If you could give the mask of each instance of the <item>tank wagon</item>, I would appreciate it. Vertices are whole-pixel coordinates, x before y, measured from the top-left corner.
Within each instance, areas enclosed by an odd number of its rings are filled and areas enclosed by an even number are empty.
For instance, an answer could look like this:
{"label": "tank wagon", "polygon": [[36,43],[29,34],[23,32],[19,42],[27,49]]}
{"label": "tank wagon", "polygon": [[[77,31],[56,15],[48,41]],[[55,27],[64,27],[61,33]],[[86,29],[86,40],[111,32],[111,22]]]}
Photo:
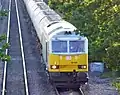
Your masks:
{"label": "tank wagon", "polygon": [[37,33],[37,35],[39,39],[42,46],[42,51],[43,57],[46,67],[46,71],[48,72],[48,76],[51,82],[55,84],[56,88],[57,87],[77,88],[81,86],[80,85],[84,84],[89,81],[88,80],[88,40],[85,36],[75,35],[77,34],[73,31],[77,30],[75,26],[74,26],[70,23],[62,19],[54,10],[50,9],[51,8],[42,1],[44,0],[24,0],[28,13],[31,19]]}

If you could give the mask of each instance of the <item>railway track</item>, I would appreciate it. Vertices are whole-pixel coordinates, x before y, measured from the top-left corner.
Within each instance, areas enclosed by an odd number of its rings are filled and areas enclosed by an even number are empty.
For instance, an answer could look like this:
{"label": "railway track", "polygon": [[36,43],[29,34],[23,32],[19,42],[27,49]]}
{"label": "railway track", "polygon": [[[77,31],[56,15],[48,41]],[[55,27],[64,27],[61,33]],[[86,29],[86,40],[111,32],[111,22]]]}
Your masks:
{"label": "railway track", "polygon": [[8,51],[8,49],[6,49],[6,54],[8,54],[11,56],[11,60],[8,64],[5,60],[4,71],[3,79],[2,90],[2,95],[29,95],[28,86],[27,77],[26,66],[24,51],[23,45],[22,34],[20,22],[18,9],[17,0],[9,0],[9,9],[7,31],[7,43],[10,43],[10,47]]}
{"label": "railway track", "polygon": [[56,87],[55,90],[56,95],[85,95],[82,89],[81,88],[74,90],[70,89],[66,91],[59,91]]}

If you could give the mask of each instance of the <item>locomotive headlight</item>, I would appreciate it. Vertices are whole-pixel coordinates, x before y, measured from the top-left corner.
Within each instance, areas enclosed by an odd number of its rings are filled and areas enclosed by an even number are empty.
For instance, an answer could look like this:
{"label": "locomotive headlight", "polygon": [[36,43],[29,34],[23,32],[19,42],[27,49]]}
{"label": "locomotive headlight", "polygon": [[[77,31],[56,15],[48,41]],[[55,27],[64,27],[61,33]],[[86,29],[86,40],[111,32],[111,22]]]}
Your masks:
{"label": "locomotive headlight", "polygon": [[51,69],[59,69],[59,65],[51,65]]}
{"label": "locomotive headlight", "polygon": [[78,65],[78,68],[81,69],[86,69],[88,67],[85,65]]}
{"label": "locomotive headlight", "polygon": [[82,67],[85,69],[88,67],[85,65]]}

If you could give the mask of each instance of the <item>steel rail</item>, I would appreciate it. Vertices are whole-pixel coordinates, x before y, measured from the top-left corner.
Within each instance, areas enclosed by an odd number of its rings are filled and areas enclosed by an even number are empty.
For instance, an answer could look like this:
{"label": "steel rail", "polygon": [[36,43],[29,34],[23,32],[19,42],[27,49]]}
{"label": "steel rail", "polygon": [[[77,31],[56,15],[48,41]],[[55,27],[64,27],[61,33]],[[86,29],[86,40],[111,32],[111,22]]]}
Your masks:
{"label": "steel rail", "polygon": [[53,89],[55,90],[55,94],[57,95],[60,95],[59,90],[58,92],[57,88]]}
{"label": "steel rail", "polygon": [[23,65],[24,75],[25,85],[26,91],[26,95],[29,95],[28,85],[27,78],[26,67],[25,63],[26,65],[24,52],[23,44],[21,43],[23,43],[21,29],[20,21],[18,9],[17,0],[15,0],[16,8],[17,15],[18,23],[19,32],[20,38],[20,44],[22,55],[22,57],[23,61],[22,59]]}
{"label": "steel rail", "polygon": [[[7,31],[7,38],[6,43],[10,42],[9,41],[9,38],[10,34],[9,36],[10,32],[10,21],[11,7],[11,0],[9,2],[9,7],[8,18]],[[6,92],[5,88],[6,84],[6,79],[7,65],[7,61],[5,61],[4,65],[5,63],[4,68],[3,82],[2,91],[2,95],[5,95],[5,90]],[[6,49],[5,54],[8,55],[8,49]]]}
{"label": "steel rail", "polygon": [[81,86],[79,89],[81,94],[84,95],[85,95],[81,88]]}

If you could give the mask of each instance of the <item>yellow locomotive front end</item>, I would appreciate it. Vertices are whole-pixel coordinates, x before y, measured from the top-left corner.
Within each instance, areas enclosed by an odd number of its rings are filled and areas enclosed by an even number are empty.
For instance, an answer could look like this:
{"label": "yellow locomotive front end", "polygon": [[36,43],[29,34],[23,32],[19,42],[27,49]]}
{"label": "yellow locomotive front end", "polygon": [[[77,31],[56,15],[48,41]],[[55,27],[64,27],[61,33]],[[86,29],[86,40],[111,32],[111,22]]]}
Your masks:
{"label": "yellow locomotive front end", "polygon": [[57,87],[77,88],[80,87],[81,84],[86,84],[84,83],[88,82],[88,73],[87,75],[88,69],[88,41],[86,37],[83,37],[75,35],[65,35],[63,36],[58,36],[52,39],[50,43],[51,44],[50,46],[51,50],[48,56],[49,70],[48,69],[50,78]]}
{"label": "yellow locomotive front end", "polygon": [[87,72],[88,70],[88,62],[87,58],[88,60],[88,55],[86,54],[81,54],[69,55],[65,54],[67,55],[64,55],[50,54],[49,57],[50,68],[49,69],[50,72],[74,72],[72,71],[81,72]]}

